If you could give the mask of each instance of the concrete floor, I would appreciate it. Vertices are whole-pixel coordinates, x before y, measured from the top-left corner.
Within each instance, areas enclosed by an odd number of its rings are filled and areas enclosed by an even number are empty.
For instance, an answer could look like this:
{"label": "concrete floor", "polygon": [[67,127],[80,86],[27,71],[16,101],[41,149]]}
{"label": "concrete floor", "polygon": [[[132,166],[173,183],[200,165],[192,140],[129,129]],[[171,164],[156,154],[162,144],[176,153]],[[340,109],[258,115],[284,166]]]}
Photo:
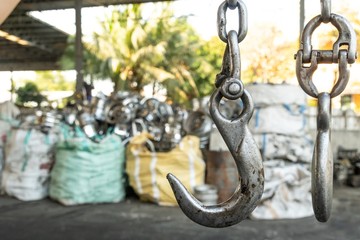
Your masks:
{"label": "concrete floor", "polygon": [[73,240],[138,239],[180,239],[184,240],[193,239],[219,239],[223,240],[227,239],[262,240],[268,239],[285,240],[360,240],[360,189],[344,187],[335,187],[332,216],[328,223],[319,223],[312,217],[294,220],[260,221],[246,220],[232,227],[221,229],[213,229],[200,226],[187,219],[178,207],[161,207],[147,203],[142,203],[135,199],[128,199],[120,204],[87,205],[72,207],[65,207],[48,199],[34,202],[23,202],[4,196],[0,196],[0,240],[22,239],[41,240]]}

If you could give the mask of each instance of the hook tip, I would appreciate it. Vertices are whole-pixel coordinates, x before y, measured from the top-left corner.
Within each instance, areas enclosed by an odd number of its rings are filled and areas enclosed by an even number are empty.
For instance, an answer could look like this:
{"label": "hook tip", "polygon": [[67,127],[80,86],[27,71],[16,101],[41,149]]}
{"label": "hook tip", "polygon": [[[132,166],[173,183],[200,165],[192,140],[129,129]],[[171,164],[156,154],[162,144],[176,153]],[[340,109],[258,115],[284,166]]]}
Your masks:
{"label": "hook tip", "polygon": [[170,184],[175,181],[176,177],[171,173],[168,173],[166,176],[166,177],[170,183]]}
{"label": "hook tip", "polygon": [[182,185],[181,183],[176,176],[171,173],[168,173],[166,177],[167,177],[168,182],[169,182],[172,189],[175,195],[176,195],[176,189],[179,187],[176,187]]}

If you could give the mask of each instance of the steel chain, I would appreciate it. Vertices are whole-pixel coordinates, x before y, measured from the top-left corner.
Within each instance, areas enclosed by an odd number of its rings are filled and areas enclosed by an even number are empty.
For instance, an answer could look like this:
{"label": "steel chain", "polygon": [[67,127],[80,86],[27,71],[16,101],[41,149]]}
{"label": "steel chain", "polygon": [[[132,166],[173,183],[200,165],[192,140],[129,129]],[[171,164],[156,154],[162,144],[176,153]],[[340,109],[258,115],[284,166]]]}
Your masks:
{"label": "steel chain", "polygon": [[228,5],[231,10],[234,10],[237,6],[237,0],[227,0]]}
{"label": "steel chain", "polygon": [[325,24],[326,23],[330,22],[331,14],[331,0],[321,0],[321,14],[322,20]]}
{"label": "steel chain", "polygon": [[[218,12],[218,28],[219,38],[222,40],[226,40],[226,48],[223,59],[223,64],[221,72],[217,76],[215,86],[220,89],[223,96],[228,99],[233,100],[241,98],[244,91],[244,87],[241,78],[241,65],[240,50],[238,45],[245,37],[247,33],[247,10],[245,4],[240,0],[225,0],[220,6]],[[227,9],[235,9],[238,8],[239,20],[239,28],[238,32],[232,30],[227,33],[226,26],[227,20],[226,15]]]}
{"label": "steel chain", "polygon": [[[227,19],[226,14],[228,9],[238,9],[239,21],[239,25],[237,33],[238,37],[238,43],[239,43],[246,37],[248,28],[247,10],[246,6],[242,0],[232,1],[234,0],[226,0],[219,6],[217,18],[218,34],[220,38],[223,42],[227,43],[228,33],[226,27],[227,23]],[[234,2],[236,2],[236,6],[237,7],[233,8],[235,6]]]}

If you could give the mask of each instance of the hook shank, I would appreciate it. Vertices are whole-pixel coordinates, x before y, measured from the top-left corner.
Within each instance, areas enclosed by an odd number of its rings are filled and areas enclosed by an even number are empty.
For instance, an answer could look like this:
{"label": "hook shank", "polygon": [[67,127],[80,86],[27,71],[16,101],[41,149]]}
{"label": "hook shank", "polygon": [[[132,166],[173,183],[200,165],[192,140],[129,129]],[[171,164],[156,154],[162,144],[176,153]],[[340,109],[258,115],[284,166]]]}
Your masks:
{"label": "hook shank", "polygon": [[312,163],[312,194],[313,210],[318,221],[325,222],[329,219],[331,213],[333,190],[333,159],[331,147],[330,123],[331,113],[331,98],[329,93],[320,93],[318,98],[318,117],[317,122],[318,128]]}

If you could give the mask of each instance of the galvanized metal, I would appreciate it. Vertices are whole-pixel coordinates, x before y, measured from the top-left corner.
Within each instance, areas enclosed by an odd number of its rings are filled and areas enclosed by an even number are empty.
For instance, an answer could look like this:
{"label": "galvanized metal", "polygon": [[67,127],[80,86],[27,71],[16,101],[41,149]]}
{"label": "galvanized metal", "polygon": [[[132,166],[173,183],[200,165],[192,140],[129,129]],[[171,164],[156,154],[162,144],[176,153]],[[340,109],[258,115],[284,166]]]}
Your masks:
{"label": "galvanized metal", "polygon": [[[240,28],[238,33],[235,31],[226,32],[226,9],[231,8],[228,0],[220,5],[218,17],[219,36],[223,41],[227,42],[227,47],[224,54],[222,71],[217,77],[215,84],[217,88],[212,95],[210,101],[210,114],[234,159],[240,176],[240,182],[235,192],[229,199],[222,203],[210,206],[206,206],[194,197],[175,176],[169,173],[167,177],[180,207],[187,216],[195,222],[204,226],[217,228],[226,227],[236,224],[248,217],[251,212],[255,209],[262,195],[264,188],[264,173],[261,154],[249,130],[248,125],[253,113],[254,105],[250,94],[246,91],[240,78],[240,53],[238,42],[242,41],[246,34],[247,30],[247,24],[243,19],[247,19],[246,12],[246,7],[242,1],[237,1],[237,5],[239,9]],[[223,98],[234,100],[241,100],[244,106],[243,110],[238,117],[229,119],[223,116],[220,111],[220,103]]]}
{"label": "galvanized metal", "polygon": [[[354,63],[357,57],[356,50],[356,35],[354,30],[346,18],[336,14],[331,13],[331,0],[321,0],[321,15],[316,16],[307,24],[302,33],[301,44],[301,48],[296,55],[296,73],[300,87],[309,95],[318,99],[317,135],[313,154],[312,165],[312,199],[315,216],[319,222],[327,222],[331,213],[333,189],[333,159],[331,145],[331,99],[341,94],[344,90],[349,80],[350,73],[347,65]],[[333,50],[313,50],[311,43],[311,38],[314,31],[321,23],[327,23],[329,22],[338,29],[339,35],[338,39],[333,45]],[[312,79],[314,72],[317,70],[318,64],[331,64],[334,63],[338,64],[339,72],[337,81],[329,92],[319,92]],[[345,45],[348,49],[339,49]],[[310,66],[305,66],[305,63],[310,63]]]}

